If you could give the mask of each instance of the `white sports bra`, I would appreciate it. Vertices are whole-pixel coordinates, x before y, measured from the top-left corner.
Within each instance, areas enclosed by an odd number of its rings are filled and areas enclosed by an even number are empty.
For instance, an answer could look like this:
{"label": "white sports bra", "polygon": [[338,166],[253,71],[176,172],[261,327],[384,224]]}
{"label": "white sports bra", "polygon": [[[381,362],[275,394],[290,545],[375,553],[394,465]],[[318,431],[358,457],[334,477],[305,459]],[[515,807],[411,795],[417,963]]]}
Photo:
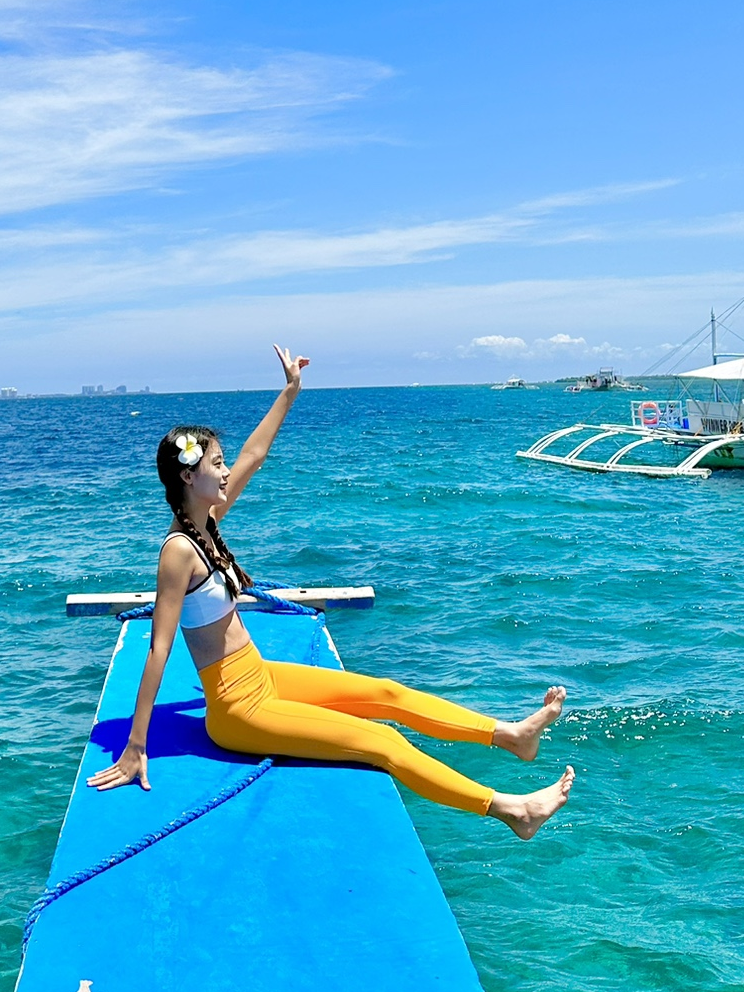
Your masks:
{"label": "white sports bra", "polygon": [[[225,617],[235,609],[235,601],[231,596],[223,575],[220,571],[213,568],[203,551],[193,539],[183,532],[175,531],[167,535],[160,549],[171,539],[176,536],[187,538],[210,570],[208,575],[185,594],[180,619],[180,627],[188,629],[204,627]],[[240,584],[231,564],[228,571],[236,586]]]}

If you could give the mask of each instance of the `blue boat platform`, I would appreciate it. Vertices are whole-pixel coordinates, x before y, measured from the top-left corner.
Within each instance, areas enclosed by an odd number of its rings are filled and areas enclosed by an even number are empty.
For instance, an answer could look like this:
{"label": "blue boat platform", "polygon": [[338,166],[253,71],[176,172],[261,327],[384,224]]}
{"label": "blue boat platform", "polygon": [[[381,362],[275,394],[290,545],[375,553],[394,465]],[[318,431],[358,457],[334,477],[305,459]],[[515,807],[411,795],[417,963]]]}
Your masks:
{"label": "blue boat platform", "polygon": [[[44,908],[31,931],[16,992],[294,992],[480,992],[481,987],[457,925],[394,784],[386,773],[367,767],[277,758],[268,770],[237,795],[131,857],[78,885]],[[240,755],[217,748],[205,734],[202,690],[181,635],[177,637],[154,712],[148,746],[151,793],[133,785],[103,793],[85,787],[85,777],[115,761],[126,742],[136,692],[150,640],[150,620],[132,620],[122,627],[54,856],[48,887],[104,860],[243,780],[266,756]],[[251,613],[247,626],[265,658],[308,663],[316,620],[309,616]],[[342,667],[330,638],[322,634],[318,663],[328,667]]]}

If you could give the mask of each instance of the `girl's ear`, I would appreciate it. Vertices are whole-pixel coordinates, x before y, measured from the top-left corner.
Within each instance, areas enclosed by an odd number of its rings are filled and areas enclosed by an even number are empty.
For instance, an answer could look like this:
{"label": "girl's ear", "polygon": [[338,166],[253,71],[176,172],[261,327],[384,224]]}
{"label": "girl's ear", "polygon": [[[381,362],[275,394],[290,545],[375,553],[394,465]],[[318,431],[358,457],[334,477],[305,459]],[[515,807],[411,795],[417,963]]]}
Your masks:
{"label": "girl's ear", "polygon": [[193,478],[192,473],[190,469],[186,468],[180,472],[180,476],[184,484],[189,485],[193,484]]}

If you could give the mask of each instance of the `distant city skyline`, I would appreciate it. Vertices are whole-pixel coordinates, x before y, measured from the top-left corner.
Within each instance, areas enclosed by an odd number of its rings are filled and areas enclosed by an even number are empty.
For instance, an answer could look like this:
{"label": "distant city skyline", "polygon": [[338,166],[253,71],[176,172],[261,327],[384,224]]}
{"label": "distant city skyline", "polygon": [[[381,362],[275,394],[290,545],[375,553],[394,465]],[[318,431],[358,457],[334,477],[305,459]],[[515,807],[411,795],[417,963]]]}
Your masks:
{"label": "distant city skyline", "polygon": [[82,383],[147,382],[154,392],[272,388],[281,382],[273,341],[310,356],[307,386],[496,382],[516,374],[533,381],[590,373],[603,364],[637,376],[744,293],[741,106],[743,84],[736,59],[722,54],[722,38],[733,51],[744,27],[744,8],[733,0],[702,6],[689,0],[659,0],[651,5],[535,0],[505,6],[485,0],[338,3],[285,0],[261,6],[206,0],[126,0],[103,14],[80,0],[8,0],[3,4],[0,142],[0,249],[5,277],[0,288],[0,381],[23,392],[79,392]]}
{"label": "distant city skyline", "polygon": [[136,394],[147,394],[151,392],[149,386],[145,386],[137,390],[131,390],[124,384],[112,388],[106,389],[101,383],[95,386],[91,385],[83,385],[80,391],[82,395],[87,395],[91,396],[100,395],[108,395],[117,394],[121,395]]}

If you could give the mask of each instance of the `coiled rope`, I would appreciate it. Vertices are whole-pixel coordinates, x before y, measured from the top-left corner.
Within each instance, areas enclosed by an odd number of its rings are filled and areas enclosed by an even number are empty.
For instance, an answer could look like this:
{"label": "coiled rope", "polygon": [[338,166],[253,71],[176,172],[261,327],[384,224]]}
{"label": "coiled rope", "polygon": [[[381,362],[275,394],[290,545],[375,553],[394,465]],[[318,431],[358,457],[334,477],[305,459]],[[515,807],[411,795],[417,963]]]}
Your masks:
{"label": "coiled rope", "polygon": [[283,588],[277,584],[263,581],[256,583],[244,591],[272,607],[272,612],[280,613],[313,616],[316,620],[310,646],[308,664],[317,667],[319,663],[320,649],[323,631],[326,626],[325,616],[322,611],[280,598],[267,591],[270,588]]}
{"label": "coiled rope", "polygon": [[[22,953],[25,955],[34,926],[44,909],[63,895],[85,882],[132,857],[229,800],[259,779],[273,764],[273,758],[267,757],[246,776],[230,786],[224,788],[209,800],[187,810],[170,822],[87,868],[74,873],[45,891],[33,904],[25,922],[22,941]],[[322,611],[285,600],[270,593],[268,589],[285,588],[289,586],[261,580],[244,591],[270,606],[271,612],[313,616],[316,622],[311,641],[309,664],[318,666],[322,632],[325,627],[325,617]],[[118,614],[117,619],[122,622],[135,619],[145,619],[153,616],[154,602]]]}

